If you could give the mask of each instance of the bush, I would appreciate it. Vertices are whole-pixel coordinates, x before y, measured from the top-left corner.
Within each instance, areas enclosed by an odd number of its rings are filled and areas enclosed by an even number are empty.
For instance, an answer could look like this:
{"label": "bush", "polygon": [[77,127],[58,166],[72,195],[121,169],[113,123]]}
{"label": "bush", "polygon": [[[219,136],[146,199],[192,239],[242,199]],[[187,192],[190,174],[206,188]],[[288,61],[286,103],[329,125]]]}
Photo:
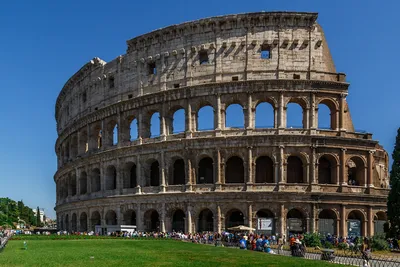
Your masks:
{"label": "bush", "polygon": [[372,250],[382,251],[383,250],[389,250],[388,242],[381,236],[374,236],[371,240],[371,246]]}
{"label": "bush", "polygon": [[313,247],[322,246],[321,244],[320,235],[317,233],[306,233],[308,234],[304,234],[304,241],[306,246],[309,247]]}
{"label": "bush", "polygon": [[342,242],[338,244],[337,248],[340,250],[346,250],[348,247],[347,243]]}
{"label": "bush", "polygon": [[329,249],[333,249],[334,247],[334,246],[331,242],[327,241],[325,241],[323,245],[324,248]]}

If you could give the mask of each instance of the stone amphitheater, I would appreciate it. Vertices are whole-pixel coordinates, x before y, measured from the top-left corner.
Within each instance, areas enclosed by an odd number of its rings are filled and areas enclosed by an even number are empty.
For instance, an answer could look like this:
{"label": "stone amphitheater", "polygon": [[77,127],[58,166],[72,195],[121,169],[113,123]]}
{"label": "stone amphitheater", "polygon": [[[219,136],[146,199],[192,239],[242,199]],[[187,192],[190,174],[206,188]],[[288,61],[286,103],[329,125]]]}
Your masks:
{"label": "stone amphitheater", "polygon": [[[58,136],[55,146],[58,162],[58,169],[54,177],[57,193],[56,210],[59,229],[70,231],[91,231],[99,227],[104,232],[113,225],[135,225],[139,231],[220,231],[236,225],[245,225],[269,234],[282,234],[312,232],[328,233],[343,236],[354,234],[369,236],[382,232],[386,217],[386,200],[388,192],[388,154],[369,133],[355,130],[346,99],[349,87],[345,73],[337,73],[322,28],[316,21],[318,13],[280,12],[262,12],[213,17],[171,26],[142,35],[127,41],[127,52],[108,63],[96,57],[86,64],[67,81],[57,99],[55,112]],[[287,112],[289,104],[298,105],[302,111],[302,126],[289,128]],[[233,115],[244,119],[243,127],[230,127],[227,123],[229,106],[240,105],[240,113]],[[329,128],[318,127],[318,116],[321,105],[329,109]],[[205,108],[211,110],[210,116],[202,119],[214,126],[210,129],[202,128],[200,118]],[[256,127],[256,117],[271,117],[271,126]],[[262,104],[271,107],[271,113],[257,112]],[[181,132],[176,130],[177,122],[184,126]],[[176,114],[182,114],[181,121],[177,121]]]}

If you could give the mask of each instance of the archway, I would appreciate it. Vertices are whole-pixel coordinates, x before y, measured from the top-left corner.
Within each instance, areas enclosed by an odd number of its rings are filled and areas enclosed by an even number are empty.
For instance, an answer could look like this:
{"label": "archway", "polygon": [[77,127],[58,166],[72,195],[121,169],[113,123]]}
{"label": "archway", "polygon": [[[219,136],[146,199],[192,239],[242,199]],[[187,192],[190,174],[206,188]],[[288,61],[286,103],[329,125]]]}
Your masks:
{"label": "archway", "polygon": [[225,183],[244,183],[244,166],[243,161],[240,157],[234,156],[230,158],[229,158],[226,164]]}
{"label": "archway", "polygon": [[77,227],[77,217],[76,213],[73,213],[71,223],[71,230],[72,232],[76,232],[78,230]]}
{"label": "archway", "polygon": [[258,104],[257,103],[255,114],[255,128],[274,128],[275,123],[274,122],[274,108],[271,103],[267,102],[262,102]]}
{"label": "archway", "polygon": [[71,194],[71,196],[75,196],[77,192],[77,185],[76,176],[75,174],[71,174],[69,178],[69,187]]}
{"label": "archway", "polygon": [[295,156],[289,156],[289,158],[287,160],[287,183],[304,183],[303,174],[303,163],[301,159],[299,157]]}
{"label": "archway", "polygon": [[144,216],[144,224],[146,228],[146,231],[160,231],[160,226],[159,215],[157,211],[155,210],[147,210]]}
{"label": "archway", "polygon": [[213,231],[213,215],[212,211],[208,209],[205,209],[201,211],[198,218],[198,232]]}
{"label": "archway", "polygon": [[318,105],[318,111],[317,115],[318,119],[318,128],[321,129],[328,129],[335,130],[337,127],[337,114],[336,109],[337,109],[335,105],[331,100],[326,99],[321,101]]}
{"label": "archway", "polygon": [[287,221],[288,237],[292,234],[302,234],[306,232],[307,232],[307,230],[305,218],[303,214],[300,210],[296,209],[291,209],[287,214]]}
{"label": "archway", "polygon": [[158,161],[153,161],[150,166],[150,186],[159,186],[160,184],[159,168],[159,164]]}
{"label": "archway", "polygon": [[333,156],[329,155],[324,155],[318,159],[318,183],[321,184],[334,184],[337,182],[336,175],[336,161]]}
{"label": "archway", "polygon": [[113,166],[108,166],[106,170],[106,190],[112,190],[116,189],[117,177],[117,172],[115,167]]}
{"label": "archway", "polygon": [[171,184],[174,185],[178,185],[185,184],[185,164],[183,159],[176,159],[173,165],[173,175]]}
{"label": "archway", "polygon": [[181,133],[185,131],[185,109],[181,108],[180,108],[173,113],[171,126],[170,133],[173,134]]}
{"label": "archway", "polygon": [[256,214],[256,230],[259,232],[270,235],[275,233],[275,217],[272,211],[268,209],[260,209]]}
{"label": "archway", "polygon": [[357,210],[353,210],[348,214],[347,227],[348,232],[348,236],[363,236],[364,234],[364,228],[363,224],[364,220],[364,216],[361,211]]}
{"label": "archway", "polygon": [[137,169],[136,164],[133,163],[133,162],[129,162],[125,164],[124,171],[124,176],[123,187],[126,188],[135,188],[137,185],[137,175],[136,173]]}
{"label": "archway", "polygon": [[239,104],[232,104],[227,107],[225,114],[225,122],[226,128],[244,128],[244,116],[243,107]]}
{"label": "archway", "polygon": [[91,227],[90,227],[92,231],[95,231],[95,226],[97,225],[101,225],[101,216],[99,212],[98,211],[94,211],[91,216],[90,221]]}
{"label": "archway", "polygon": [[196,122],[197,127],[196,129],[197,131],[212,130],[214,129],[214,111],[212,106],[207,105],[200,108],[197,113],[197,124]]}
{"label": "archway", "polygon": [[303,108],[299,103],[291,102],[287,104],[286,113],[286,122],[287,128],[291,128],[300,129],[305,128],[305,117],[304,113]]}
{"label": "archway", "polygon": [[84,211],[82,214],[81,212],[80,219],[80,227],[79,231],[82,232],[86,232],[88,230],[87,225],[87,215]]}
{"label": "archway", "polygon": [[274,166],[273,162],[270,157],[266,156],[262,156],[256,159],[256,177],[255,182],[258,183],[274,183]]}
{"label": "archway", "polygon": [[109,210],[106,214],[105,218],[106,222],[106,225],[116,225],[118,224],[117,220],[117,216],[115,212],[113,210]]}
{"label": "archway", "polygon": [[156,112],[152,114],[150,121],[150,138],[152,138],[160,136],[160,113],[158,112]]}
{"label": "archway", "polygon": [[199,161],[198,172],[198,179],[197,183],[200,184],[211,184],[215,181],[214,180],[213,159],[209,157],[205,157]]}
{"label": "archway", "polygon": [[225,227],[227,231],[228,229],[228,228],[240,225],[244,225],[244,215],[241,211],[237,209],[235,209],[228,211],[228,213],[226,215],[226,220]]}
{"label": "archway", "polygon": [[137,119],[132,119],[130,123],[130,130],[129,128],[130,139],[128,140],[133,141],[137,139],[138,139],[138,123]]}
{"label": "archway", "polygon": [[82,172],[80,176],[79,184],[80,186],[80,195],[83,195],[87,193],[87,176],[86,172]]}
{"label": "archway", "polygon": [[318,218],[318,231],[320,234],[325,236],[330,235],[337,235],[337,217],[334,211],[330,209],[324,209],[319,213]]}
{"label": "archway", "polygon": [[348,185],[358,186],[362,186],[365,185],[365,165],[362,159],[358,157],[353,157],[347,162],[348,174]]}
{"label": "archway", "polygon": [[374,235],[383,235],[385,232],[385,225],[387,222],[387,216],[385,212],[381,211],[380,211],[376,213],[374,217]]}
{"label": "archway", "polygon": [[131,210],[127,210],[123,215],[124,225],[132,225],[136,226],[136,215],[135,211]]}
{"label": "archway", "polygon": [[91,192],[97,192],[101,190],[100,172],[101,171],[97,168],[95,169],[93,169],[91,173]]}
{"label": "archway", "polygon": [[172,217],[172,230],[177,231],[179,231],[184,232],[185,226],[185,216],[184,212],[180,209],[179,209],[175,211]]}

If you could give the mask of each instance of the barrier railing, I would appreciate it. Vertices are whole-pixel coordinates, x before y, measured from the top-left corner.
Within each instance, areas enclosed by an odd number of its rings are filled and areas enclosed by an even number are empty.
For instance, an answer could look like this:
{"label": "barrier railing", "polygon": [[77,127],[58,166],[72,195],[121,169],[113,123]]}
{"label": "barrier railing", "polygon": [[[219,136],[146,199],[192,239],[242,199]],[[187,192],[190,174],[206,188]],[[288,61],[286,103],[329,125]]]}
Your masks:
{"label": "barrier railing", "polygon": [[0,254],[6,246],[10,237],[8,236],[7,236],[3,238],[0,238]]}

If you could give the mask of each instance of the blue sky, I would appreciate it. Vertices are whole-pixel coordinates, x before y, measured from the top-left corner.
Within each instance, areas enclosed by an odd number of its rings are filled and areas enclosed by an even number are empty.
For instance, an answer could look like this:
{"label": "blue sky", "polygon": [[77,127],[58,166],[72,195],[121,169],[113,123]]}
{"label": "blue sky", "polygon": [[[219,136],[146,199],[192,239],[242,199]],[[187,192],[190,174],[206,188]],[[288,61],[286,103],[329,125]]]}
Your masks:
{"label": "blue sky", "polygon": [[108,61],[126,52],[126,40],[147,32],[173,24],[218,15],[263,11],[307,11],[319,13],[318,21],[323,27],[338,72],[345,72],[350,85],[348,100],[355,128],[372,132],[374,139],[378,140],[392,154],[396,130],[400,126],[399,107],[400,89],[398,83],[400,28],[398,13],[400,1],[363,1],[359,0],[327,1],[219,1],[209,2],[187,1],[79,1],[21,1],[15,0],[2,3],[0,14],[1,35],[0,44],[0,120],[0,196],[7,196],[16,200],[23,199],[30,207],[42,206],[50,216],[54,216],[55,188],[53,177],[56,170],[55,141],[57,137],[54,115],[54,107],[57,96],[67,79],[84,64],[96,56]]}

